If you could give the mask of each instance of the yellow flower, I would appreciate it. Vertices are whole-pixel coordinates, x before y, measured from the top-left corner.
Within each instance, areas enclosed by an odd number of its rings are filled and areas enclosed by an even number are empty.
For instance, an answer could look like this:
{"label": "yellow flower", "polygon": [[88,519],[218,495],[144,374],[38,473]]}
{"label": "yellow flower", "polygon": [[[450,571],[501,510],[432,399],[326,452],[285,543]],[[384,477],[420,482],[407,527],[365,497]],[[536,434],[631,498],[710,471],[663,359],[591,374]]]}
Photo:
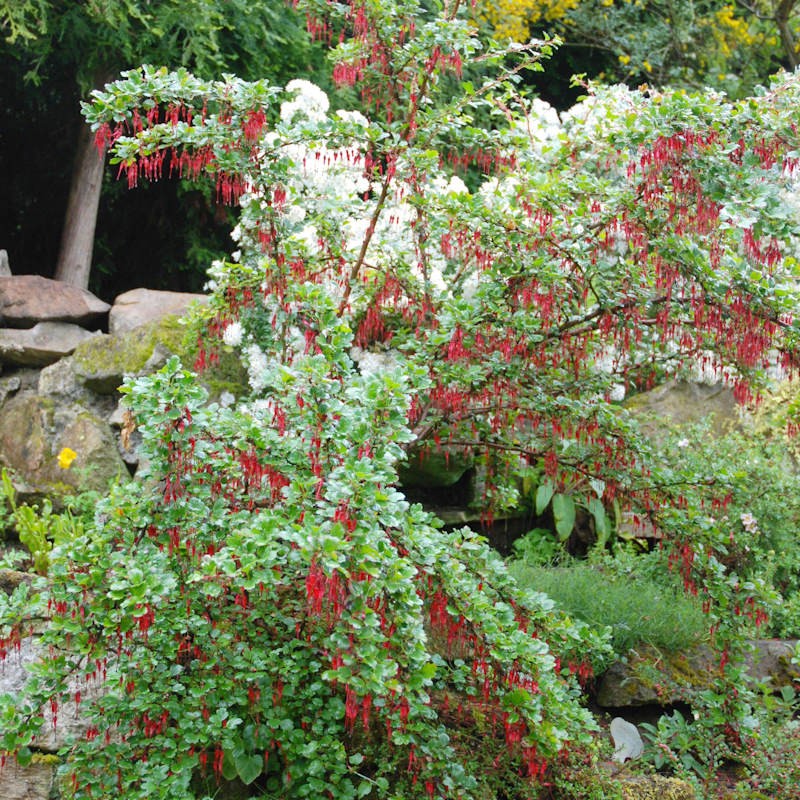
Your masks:
{"label": "yellow flower", "polygon": [[65,447],[60,452],[58,456],[58,464],[61,469],[69,469],[72,463],[77,457],[77,453],[69,447]]}
{"label": "yellow flower", "polygon": [[645,60],[642,62],[643,66],[647,72],[652,72],[652,66],[649,61]]}
{"label": "yellow flower", "polygon": [[623,54],[624,55],[619,55],[618,58],[621,64],[626,65],[630,62],[632,56]]}

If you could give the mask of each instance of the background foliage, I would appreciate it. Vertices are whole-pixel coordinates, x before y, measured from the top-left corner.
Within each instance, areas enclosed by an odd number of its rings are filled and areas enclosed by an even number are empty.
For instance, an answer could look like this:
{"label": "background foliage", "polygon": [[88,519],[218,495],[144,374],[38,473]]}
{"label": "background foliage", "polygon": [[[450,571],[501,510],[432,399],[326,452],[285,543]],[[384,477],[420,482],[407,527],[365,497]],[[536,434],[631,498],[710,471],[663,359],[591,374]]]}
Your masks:
{"label": "background foliage", "polygon": [[[81,98],[123,70],[144,62],[173,67],[186,66],[207,77],[230,71],[247,78],[262,77],[284,80],[299,74],[327,83],[322,52],[308,41],[303,20],[281,0],[269,0],[255,4],[239,2],[105,0],[99,3],[42,1],[34,3],[0,2],[0,28],[5,34],[0,42],[0,95],[5,122],[0,137],[0,174],[2,178],[0,226],[0,246],[8,251],[13,273],[53,276],[80,128],[85,124],[78,111]],[[110,170],[105,177],[97,230],[91,289],[108,301],[122,291],[141,286],[186,291],[200,291],[209,261],[228,251],[232,217],[205,192],[182,182],[164,181],[153,187],[147,198],[127,192]],[[142,263],[142,251],[151,254],[148,263]]]}
{"label": "background foliage", "polygon": [[522,42],[546,32],[559,35],[565,42],[556,71],[562,73],[534,83],[546,99],[562,104],[569,95],[567,79],[575,73],[612,82],[661,86],[714,87],[736,97],[746,94],[780,68],[794,69],[798,62],[797,49],[798,16],[794,2],[729,3],[720,1],[670,3],[632,0],[510,0],[497,3],[478,3],[477,15],[498,38]]}

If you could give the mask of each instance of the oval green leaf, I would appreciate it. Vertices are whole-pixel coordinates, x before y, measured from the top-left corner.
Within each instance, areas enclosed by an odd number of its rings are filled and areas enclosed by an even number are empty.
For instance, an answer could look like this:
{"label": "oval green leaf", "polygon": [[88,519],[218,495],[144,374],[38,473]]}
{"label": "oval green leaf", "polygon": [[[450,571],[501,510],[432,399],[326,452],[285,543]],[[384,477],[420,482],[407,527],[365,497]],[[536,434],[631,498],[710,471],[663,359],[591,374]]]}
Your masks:
{"label": "oval green leaf", "polygon": [[553,511],[556,530],[559,538],[562,541],[566,540],[571,533],[574,527],[576,513],[574,500],[571,495],[559,494],[555,494],[552,499]]}

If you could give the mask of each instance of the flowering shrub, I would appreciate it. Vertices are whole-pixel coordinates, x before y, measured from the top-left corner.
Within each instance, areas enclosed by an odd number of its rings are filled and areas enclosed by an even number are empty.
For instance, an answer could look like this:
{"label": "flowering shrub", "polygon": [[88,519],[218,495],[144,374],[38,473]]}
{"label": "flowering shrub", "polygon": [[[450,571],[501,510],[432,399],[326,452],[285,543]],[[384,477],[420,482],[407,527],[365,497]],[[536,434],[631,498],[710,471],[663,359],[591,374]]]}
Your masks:
{"label": "flowering shrub", "polygon": [[[309,31],[336,45],[334,78],[361,91],[362,111],[330,111],[327,97],[308,82],[200,81],[187,72],[142,67],[95,94],[84,112],[131,187],[170,174],[213,179],[221,202],[240,204],[236,253],[210,270],[211,305],[196,369],[236,347],[247,369],[251,392],[227,409],[208,404],[195,376],[173,361],[157,375],[126,385],[129,407],[142,432],[146,467],[136,483],[114,492],[81,545],[51,558],[52,587],[39,597],[53,654],[24,702],[3,705],[1,748],[24,762],[45,703],[54,710],[75,692],[66,675],[104,684],[106,695],[86,705],[92,727],[68,754],[73,796],[200,797],[218,780],[238,778],[260,797],[471,797],[478,793],[469,729],[480,726],[494,769],[537,783],[586,741],[593,724],[579,701],[580,687],[608,652],[605,640],[554,612],[545,596],[521,592],[483,540],[468,530],[449,532],[397,490],[399,463],[441,449],[472,454],[482,469],[477,501],[487,522],[534,484],[537,504],[556,508],[565,531],[580,502],[601,522],[614,501],[647,513],[684,505],[675,490],[654,480],[635,430],[611,397],[698,364],[728,379],[746,400],[768,364],[795,367],[794,274],[797,223],[781,200],[795,173],[797,80],[789,79],[750,102],[733,105],[714,95],[647,94],[600,88],[563,120],[514,99],[513,78],[542,55],[532,48],[478,56],[502,74],[454,94],[452,82],[480,48],[455,2],[437,17],[410,2],[389,6],[307,2]],[[19,642],[20,595],[8,601],[2,647]],[[497,117],[496,128],[478,128],[471,117],[478,106]]]}

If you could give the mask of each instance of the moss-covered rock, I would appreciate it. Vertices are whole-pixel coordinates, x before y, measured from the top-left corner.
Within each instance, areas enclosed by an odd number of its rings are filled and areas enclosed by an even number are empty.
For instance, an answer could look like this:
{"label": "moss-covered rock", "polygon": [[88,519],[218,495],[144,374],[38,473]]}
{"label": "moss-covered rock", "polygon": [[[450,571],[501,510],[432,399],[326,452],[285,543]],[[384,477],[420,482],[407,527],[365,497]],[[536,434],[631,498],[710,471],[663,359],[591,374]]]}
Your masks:
{"label": "moss-covered rock", "polygon": [[[192,368],[197,357],[196,340],[193,330],[173,314],[117,334],[97,336],[75,349],[72,359],[72,368],[80,381],[93,392],[107,395],[114,394],[127,376],[139,376],[151,373],[160,368],[172,355],[176,355],[187,368]],[[222,346],[211,364],[203,370],[199,380],[208,388],[212,400],[218,400],[225,391],[239,398],[248,389],[247,375],[236,353]]]}
{"label": "moss-covered rock", "polygon": [[[249,384],[247,372],[242,364],[237,352],[230,348],[224,347],[218,352],[214,363],[203,369],[199,376],[200,381],[207,388],[211,401],[219,401],[224,394],[228,393],[237,398],[244,397],[249,391]],[[194,353],[192,353],[192,360],[189,364],[194,363]]]}
{"label": "moss-covered rock", "polygon": [[713,420],[712,428],[720,435],[740,423],[740,410],[733,396],[732,390],[723,384],[711,384],[683,381],[669,381],[651,390],[634,395],[627,399],[624,405],[639,418],[647,432],[656,439],[665,424],[676,425],[696,423],[710,416]]}
{"label": "moss-covered rock", "polygon": [[692,695],[708,687],[715,660],[713,653],[707,646],[700,646],[687,653],[666,653],[650,647],[642,647],[630,653],[624,661],[615,662],[600,678],[597,693],[597,704],[605,708],[621,708],[651,705],[669,706],[681,702],[688,702]]}
{"label": "moss-covered rock", "polygon": [[[668,653],[646,645],[629,653],[625,660],[616,662],[599,678],[596,699],[599,706],[605,708],[622,708],[654,705],[664,707],[682,703],[691,703],[693,697],[712,686],[714,676],[718,670],[719,658],[707,645],[700,645],[685,652]],[[785,686],[791,686],[800,681],[800,668],[793,661],[797,640],[764,640],[750,641],[750,650],[745,659],[745,669],[753,682],[769,686],[776,691]]]}
{"label": "moss-covered rock", "polygon": [[73,368],[76,374],[88,388],[99,394],[112,394],[118,389],[126,376],[146,374],[159,368],[172,355],[178,355],[184,362],[188,362],[189,348],[185,343],[186,329],[176,316],[167,316],[134,329],[113,335],[105,335],[94,337],[78,346],[73,353]]}
{"label": "moss-covered rock", "polygon": [[30,573],[9,569],[0,569],[0,592],[10,595],[22,584],[31,584],[34,576]]}

